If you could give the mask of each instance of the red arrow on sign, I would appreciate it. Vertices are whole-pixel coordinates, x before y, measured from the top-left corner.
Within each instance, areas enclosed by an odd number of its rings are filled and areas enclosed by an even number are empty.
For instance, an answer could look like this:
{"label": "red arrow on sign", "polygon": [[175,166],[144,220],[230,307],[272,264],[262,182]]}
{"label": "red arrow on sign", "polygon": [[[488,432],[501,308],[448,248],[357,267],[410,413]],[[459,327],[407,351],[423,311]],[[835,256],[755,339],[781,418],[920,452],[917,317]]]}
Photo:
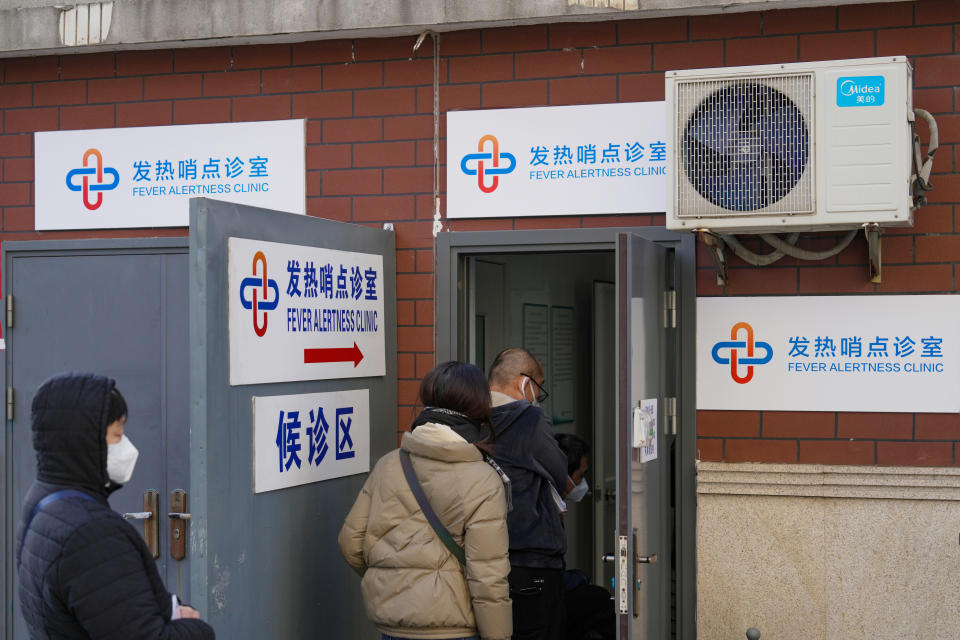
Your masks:
{"label": "red arrow on sign", "polygon": [[304,364],[326,363],[353,362],[355,368],[363,358],[363,355],[355,341],[352,348],[310,348],[304,349]]}

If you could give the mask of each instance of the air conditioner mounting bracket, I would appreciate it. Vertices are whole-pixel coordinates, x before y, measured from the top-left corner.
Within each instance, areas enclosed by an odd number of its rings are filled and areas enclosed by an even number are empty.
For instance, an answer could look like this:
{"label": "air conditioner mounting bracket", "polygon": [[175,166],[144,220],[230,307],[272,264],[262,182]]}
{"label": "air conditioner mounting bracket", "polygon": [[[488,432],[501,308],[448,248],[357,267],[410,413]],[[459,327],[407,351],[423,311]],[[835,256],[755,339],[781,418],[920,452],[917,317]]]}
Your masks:
{"label": "air conditioner mounting bracket", "polygon": [[710,251],[717,273],[716,281],[718,286],[725,286],[727,281],[727,265],[725,253],[726,244],[721,236],[707,229],[699,229],[697,232],[701,240]]}
{"label": "air conditioner mounting bracket", "polygon": [[868,247],[868,257],[869,275],[871,283],[880,283],[882,280],[881,237],[882,231],[880,225],[876,223],[868,223],[863,225],[864,232]]}

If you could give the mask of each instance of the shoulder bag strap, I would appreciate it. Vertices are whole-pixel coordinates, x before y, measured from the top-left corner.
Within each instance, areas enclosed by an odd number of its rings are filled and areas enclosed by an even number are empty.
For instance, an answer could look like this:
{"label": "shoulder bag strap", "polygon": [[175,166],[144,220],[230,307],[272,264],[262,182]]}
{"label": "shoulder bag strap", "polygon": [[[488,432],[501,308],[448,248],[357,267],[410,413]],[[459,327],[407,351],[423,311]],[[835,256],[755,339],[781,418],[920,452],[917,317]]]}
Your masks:
{"label": "shoulder bag strap", "polygon": [[498,475],[504,487],[505,497],[508,513],[513,510],[512,493],[512,483],[510,478],[498,463],[483,449],[477,447],[480,451],[483,458],[494,470]]}
{"label": "shoulder bag strap", "polygon": [[446,529],[432,508],[413,469],[409,453],[401,448],[399,454],[402,469],[408,484],[427,520],[441,541],[461,564],[465,566],[466,561],[464,548],[457,544],[450,532]]}
{"label": "shoulder bag strap", "polygon": [[67,489],[54,492],[46,496],[37,503],[32,510],[26,522],[22,533],[17,556],[18,566],[20,563],[23,546],[29,529],[35,516],[40,511],[52,503],[65,498],[75,497],[87,500],[94,500],[94,498],[79,490]]}

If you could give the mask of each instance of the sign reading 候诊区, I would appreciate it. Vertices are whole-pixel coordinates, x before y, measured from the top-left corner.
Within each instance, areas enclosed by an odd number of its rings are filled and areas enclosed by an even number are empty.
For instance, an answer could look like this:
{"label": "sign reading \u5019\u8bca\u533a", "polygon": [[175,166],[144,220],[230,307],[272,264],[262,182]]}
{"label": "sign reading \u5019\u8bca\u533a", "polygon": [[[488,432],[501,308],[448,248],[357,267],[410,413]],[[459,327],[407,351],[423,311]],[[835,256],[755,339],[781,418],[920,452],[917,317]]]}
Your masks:
{"label": "sign reading \u5019\u8bca\u533a", "polygon": [[48,132],[35,132],[36,230],[159,227],[188,226],[190,197],[204,197],[301,214],[305,214],[305,124],[303,120],[272,121]]}
{"label": "sign reading \u5019\u8bca\u533a", "polygon": [[666,112],[664,102],[627,103],[449,112],[447,116],[447,218],[465,218],[665,212],[667,187]]}
{"label": "sign reading \u5019\u8bca\u533a", "polygon": [[254,493],[260,493],[369,471],[370,443],[369,389],[324,393],[261,397],[253,397],[254,435]]}
{"label": "sign reading \u5019\u8bca\u533a", "polygon": [[378,255],[230,237],[228,241],[228,300],[231,385],[375,376],[385,375],[385,334],[383,257]]}
{"label": "sign reading \u5019\u8bca\u533a", "polygon": [[865,295],[861,296],[731,297],[703,297],[697,302],[697,409],[957,413],[960,409],[960,328],[960,295]]}

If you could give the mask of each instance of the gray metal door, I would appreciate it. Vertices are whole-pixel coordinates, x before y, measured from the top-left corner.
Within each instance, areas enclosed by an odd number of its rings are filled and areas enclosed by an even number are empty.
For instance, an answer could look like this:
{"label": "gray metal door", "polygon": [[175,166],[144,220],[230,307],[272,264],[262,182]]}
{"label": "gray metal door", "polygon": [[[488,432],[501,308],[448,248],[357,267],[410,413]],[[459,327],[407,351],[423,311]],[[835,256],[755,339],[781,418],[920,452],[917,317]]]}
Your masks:
{"label": "gray metal door", "polygon": [[141,453],[131,482],[110,497],[110,504],[117,512],[144,512],[143,495],[149,491],[157,492],[157,515],[150,519],[133,521],[138,530],[144,531],[144,524],[157,530],[157,564],[169,588],[189,602],[189,552],[183,561],[171,559],[167,510],[170,491],[189,488],[188,444],[187,275],[187,239],[176,239],[3,242],[3,293],[13,297],[12,325],[5,328],[5,387],[13,391],[13,415],[2,439],[4,467],[3,515],[5,576],[0,599],[14,606],[4,608],[5,637],[27,637],[19,607],[13,541],[24,497],[36,474],[30,428],[30,408],[34,392],[45,378],[62,371],[94,371],[114,378],[129,404],[126,432]]}
{"label": "gray metal door", "polygon": [[[254,434],[252,398],[369,389],[371,467],[382,454],[397,446],[395,244],[393,232],[208,200],[191,200],[190,293],[191,479],[191,548],[198,554],[191,577],[195,604],[220,637],[290,640],[312,637],[361,639],[378,637],[364,612],[358,578],[341,558],[336,539],[346,514],[359,493],[366,475],[353,475],[261,493],[254,493]],[[229,297],[240,293],[228,290],[229,238],[237,238],[380,255],[383,261],[386,375],[371,377],[230,385]],[[286,309],[278,309],[261,326],[284,326]],[[271,271],[276,279],[287,273],[285,265],[275,265]],[[261,269],[266,290],[266,259]]]}
{"label": "gray metal door", "polygon": [[[670,448],[665,446],[663,418],[666,395],[664,296],[666,290],[667,250],[630,233],[620,233],[617,242],[617,361],[618,375],[617,400],[617,484],[618,490],[616,604],[619,615],[619,637],[623,640],[658,640],[670,636],[670,601],[671,517],[669,491]],[[655,401],[658,410],[648,413],[642,409]]]}

